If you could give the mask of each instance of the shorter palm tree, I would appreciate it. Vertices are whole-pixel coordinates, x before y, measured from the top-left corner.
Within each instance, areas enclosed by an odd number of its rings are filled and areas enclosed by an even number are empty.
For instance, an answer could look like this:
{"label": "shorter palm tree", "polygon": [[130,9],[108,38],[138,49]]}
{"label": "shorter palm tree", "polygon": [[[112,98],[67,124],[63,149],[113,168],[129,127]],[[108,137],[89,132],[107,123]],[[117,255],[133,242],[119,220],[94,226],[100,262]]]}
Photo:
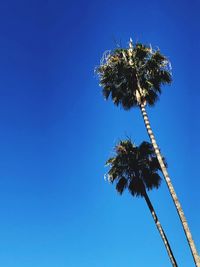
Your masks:
{"label": "shorter palm tree", "polygon": [[147,194],[147,190],[151,190],[160,186],[161,178],[158,173],[161,169],[158,161],[151,144],[147,142],[143,142],[137,147],[129,139],[124,141],[120,141],[118,145],[116,145],[115,149],[116,155],[107,160],[106,164],[110,166],[110,170],[108,172],[108,179],[111,183],[116,182],[116,189],[121,195],[127,188],[133,196],[140,196],[144,198],[150,211],[165,246],[171,262],[173,267],[177,266],[176,261],[165,233],[159,221],[153,206]]}

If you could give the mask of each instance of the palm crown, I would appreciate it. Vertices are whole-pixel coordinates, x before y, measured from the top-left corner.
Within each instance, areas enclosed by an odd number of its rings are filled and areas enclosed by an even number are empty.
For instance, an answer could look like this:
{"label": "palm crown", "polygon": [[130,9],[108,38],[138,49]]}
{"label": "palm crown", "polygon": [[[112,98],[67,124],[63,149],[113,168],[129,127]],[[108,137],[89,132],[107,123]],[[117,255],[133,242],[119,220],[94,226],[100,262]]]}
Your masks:
{"label": "palm crown", "polygon": [[108,160],[107,163],[110,167],[108,174],[109,181],[113,183],[115,180],[116,184],[116,189],[121,195],[126,188],[130,191],[133,196],[143,196],[146,189],[150,190],[154,188],[158,188],[162,179],[158,173],[160,166],[156,157],[154,153],[153,148],[151,144],[147,142],[142,142],[138,147],[133,144],[130,139],[124,141],[120,141],[118,145],[116,145],[115,149],[116,155]]}
{"label": "palm crown", "polygon": [[161,85],[166,84],[170,84],[172,79],[171,76],[169,60],[157,50],[153,50],[151,46],[147,46],[137,42],[133,47],[132,41],[129,42],[129,48],[118,48],[104,55],[101,65],[96,69],[100,79],[100,84],[103,88],[103,94],[106,99],[108,99],[110,95],[115,105],[121,105],[124,109],[128,109],[142,103],[148,103],[151,107],[156,102],[161,92]]}

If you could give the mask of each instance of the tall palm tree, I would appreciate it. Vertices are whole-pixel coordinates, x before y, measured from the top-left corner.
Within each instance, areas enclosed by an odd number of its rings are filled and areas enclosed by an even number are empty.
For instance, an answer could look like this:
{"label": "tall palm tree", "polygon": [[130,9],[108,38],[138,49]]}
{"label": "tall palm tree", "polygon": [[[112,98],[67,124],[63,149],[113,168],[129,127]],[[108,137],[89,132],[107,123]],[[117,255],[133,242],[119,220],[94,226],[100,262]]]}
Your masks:
{"label": "tall palm tree", "polygon": [[170,178],[158,146],[149,121],[146,110],[146,105],[153,106],[159,98],[161,91],[161,86],[165,84],[170,84],[172,80],[170,69],[170,64],[167,58],[163,55],[161,53],[159,49],[153,50],[151,46],[144,45],[140,43],[133,44],[132,40],[130,38],[129,48],[118,48],[112,51],[109,51],[104,54],[101,64],[96,70],[100,80],[100,84],[103,88],[103,94],[106,99],[111,98],[115,105],[121,105],[126,111],[134,107],[139,107],[141,111],[147,131],[151,141],[158,160],[163,174],[180,219],[195,263],[197,267],[200,267],[200,260],[186,219]]}
{"label": "tall palm tree", "polygon": [[121,195],[126,188],[127,188],[133,196],[140,196],[144,198],[150,211],[155,223],[158,230],[163,241],[173,267],[178,266],[165,233],[159,221],[153,206],[147,194],[147,190],[151,190],[154,188],[158,188],[161,182],[161,178],[158,173],[160,166],[155,154],[152,146],[150,143],[146,142],[141,143],[138,147],[133,144],[130,140],[120,141],[118,145],[115,148],[116,155],[108,160],[107,163],[110,167],[108,174],[108,178],[111,183],[116,182],[116,189]]}

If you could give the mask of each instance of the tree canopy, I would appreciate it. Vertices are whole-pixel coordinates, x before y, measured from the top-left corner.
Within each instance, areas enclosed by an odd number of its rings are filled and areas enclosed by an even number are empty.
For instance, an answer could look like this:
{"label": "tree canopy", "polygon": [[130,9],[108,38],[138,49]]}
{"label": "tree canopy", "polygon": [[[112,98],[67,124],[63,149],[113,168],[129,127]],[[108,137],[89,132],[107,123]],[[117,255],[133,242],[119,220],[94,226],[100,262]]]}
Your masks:
{"label": "tree canopy", "polygon": [[155,154],[153,148],[151,144],[147,142],[142,142],[138,147],[134,144],[129,139],[127,140],[121,141],[116,145],[115,150],[115,156],[108,159],[107,164],[111,168],[108,172],[108,178],[111,183],[116,182],[116,189],[121,195],[126,188],[127,188],[133,196],[143,196],[145,189],[150,190],[154,188],[158,188],[161,182],[161,178],[159,174],[160,166]]}
{"label": "tree canopy", "polygon": [[100,79],[100,85],[102,86],[105,99],[111,98],[115,105],[121,105],[126,110],[127,110],[145,101],[150,106],[154,105],[158,99],[161,92],[161,86],[165,84],[170,84],[172,80],[171,69],[169,60],[162,54],[159,49],[153,51],[152,47],[140,43],[132,44],[131,40],[128,48],[120,48],[104,53],[100,66],[96,70],[97,73]]}

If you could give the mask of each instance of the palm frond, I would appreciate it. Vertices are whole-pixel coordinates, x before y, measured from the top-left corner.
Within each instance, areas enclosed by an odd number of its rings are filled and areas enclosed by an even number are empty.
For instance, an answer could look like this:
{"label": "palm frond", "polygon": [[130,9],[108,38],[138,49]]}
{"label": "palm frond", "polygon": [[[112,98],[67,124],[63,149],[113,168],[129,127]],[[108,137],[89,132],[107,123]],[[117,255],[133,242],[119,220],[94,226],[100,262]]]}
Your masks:
{"label": "palm frond", "polygon": [[116,184],[116,189],[121,195],[127,186],[127,179],[123,177],[122,176]]}

